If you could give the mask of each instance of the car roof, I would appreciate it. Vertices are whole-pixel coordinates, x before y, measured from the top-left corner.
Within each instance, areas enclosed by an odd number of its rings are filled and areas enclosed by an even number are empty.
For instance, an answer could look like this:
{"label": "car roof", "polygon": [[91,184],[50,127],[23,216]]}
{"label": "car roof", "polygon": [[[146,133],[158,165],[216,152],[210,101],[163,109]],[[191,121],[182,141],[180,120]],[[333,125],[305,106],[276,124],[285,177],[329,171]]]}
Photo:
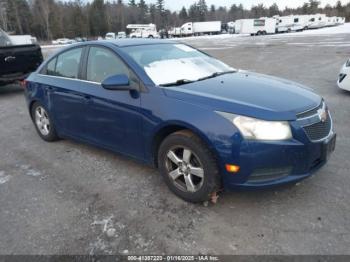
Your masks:
{"label": "car roof", "polygon": [[89,42],[92,43],[111,43],[119,47],[134,46],[146,45],[163,44],[170,44],[177,43],[174,41],[165,40],[159,39],[118,39],[114,40],[104,40]]}

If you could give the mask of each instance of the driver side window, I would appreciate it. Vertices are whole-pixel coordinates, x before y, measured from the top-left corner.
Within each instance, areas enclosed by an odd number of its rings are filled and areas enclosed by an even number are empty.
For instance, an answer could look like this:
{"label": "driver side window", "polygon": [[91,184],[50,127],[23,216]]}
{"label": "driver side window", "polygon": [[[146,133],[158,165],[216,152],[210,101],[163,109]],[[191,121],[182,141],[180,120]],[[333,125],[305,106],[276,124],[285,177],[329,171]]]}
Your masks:
{"label": "driver side window", "polygon": [[104,81],[107,78],[114,75],[124,74],[130,77],[129,70],[122,60],[116,56],[113,52],[105,48],[91,47],[89,53],[88,57],[87,72],[87,80],[90,81],[100,83]]}

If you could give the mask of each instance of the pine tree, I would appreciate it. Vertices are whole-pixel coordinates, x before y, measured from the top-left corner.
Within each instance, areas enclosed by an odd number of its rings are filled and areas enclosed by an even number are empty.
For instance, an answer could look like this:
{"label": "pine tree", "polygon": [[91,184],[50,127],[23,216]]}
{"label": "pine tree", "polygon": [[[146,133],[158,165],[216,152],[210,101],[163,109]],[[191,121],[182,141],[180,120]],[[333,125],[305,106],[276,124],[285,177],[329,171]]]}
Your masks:
{"label": "pine tree", "polygon": [[135,0],[129,0],[129,4],[127,4],[131,7],[136,7],[137,5]]}
{"label": "pine tree", "polygon": [[156,23],[157,12],[157,8],[155,4],[150,4],[149,7],[149,14],[151,22],[152,23]]}
{"label": "pine tree", "polygon": [[270,17],[277,15],[279,15],[279,8],[277,4],[275,3],[273,4],[269,7],[269,16],[272,16]]}
{"label": "pine tree", "polygon": [[188,12],[189,13],[189,17],[194,21],[199,21],[199,9],[197,3],[195,3],[191,5]]}
{"label": "pine tree", "polygon": [[145,1],[146,0],[140,0],[139,5],[138,3],[139,15],[139,19],[141,23],[146,23],[148,11],[148,6]]}
{"label": "pine tree", "polygon": [[206,19],[207,14],[208,12],[208,8],[205,0],[199,0],[197,7],[198,5],[198,12],[199,20],[201,21],[205,21]]}
{"label": "pine tree", "polygon": [[187,11],[185,7],[183,7],[179,13],[179,18],[184,21],[186,21],[188,19],[188,15]]}
{"label": "pine tree", "polygon": [[101,36],[106,34],[108,28],[106,19],[106,14],[105,5],[103,0],[94,0],[90,7],[89,14],[90,26],[90,30],[93,36]]}

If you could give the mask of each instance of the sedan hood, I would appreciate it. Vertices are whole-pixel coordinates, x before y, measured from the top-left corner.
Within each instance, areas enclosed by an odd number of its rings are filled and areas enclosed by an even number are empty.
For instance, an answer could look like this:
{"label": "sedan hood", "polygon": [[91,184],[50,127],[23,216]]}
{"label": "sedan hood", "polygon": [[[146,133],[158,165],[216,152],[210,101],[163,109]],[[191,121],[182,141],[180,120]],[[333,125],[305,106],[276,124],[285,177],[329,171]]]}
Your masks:
{"label": "sedan hood", "polygon": [[278,78],[250,72],[238,71],[240,72],[220,76],[215,78],[174,87],[163,88],[166,96],[202,106],[209,107],[216,111],[221,111],[268,120],[296,120],[296,114],[309,110],[317,106],[321,103],[321,97],[314,93],[308,88],[294,82]]}

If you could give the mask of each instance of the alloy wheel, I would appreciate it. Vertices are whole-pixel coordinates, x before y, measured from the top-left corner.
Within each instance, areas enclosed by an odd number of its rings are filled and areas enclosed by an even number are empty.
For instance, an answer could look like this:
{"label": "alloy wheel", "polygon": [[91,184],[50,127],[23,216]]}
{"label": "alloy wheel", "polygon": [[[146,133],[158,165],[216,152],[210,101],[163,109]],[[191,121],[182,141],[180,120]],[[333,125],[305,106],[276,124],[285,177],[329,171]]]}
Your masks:
{"label": "alloy wheel", "polygon": [[40,133],[44,136],[45,136],[49,135],[50,131],[50,121],[48,115],[46,111],[43,107],[39,106],[35,109],[35,122],[38,129]]}
{"label": "alloy wheel", "polygon": [[175,147],[168,151],[166,158],[166,165],[168,174],[171,180],[177,188],[185,192],[195,193],[200,190],[203,185],[204,177],[204,168],[196,154],[189,149],[184,147]]}

